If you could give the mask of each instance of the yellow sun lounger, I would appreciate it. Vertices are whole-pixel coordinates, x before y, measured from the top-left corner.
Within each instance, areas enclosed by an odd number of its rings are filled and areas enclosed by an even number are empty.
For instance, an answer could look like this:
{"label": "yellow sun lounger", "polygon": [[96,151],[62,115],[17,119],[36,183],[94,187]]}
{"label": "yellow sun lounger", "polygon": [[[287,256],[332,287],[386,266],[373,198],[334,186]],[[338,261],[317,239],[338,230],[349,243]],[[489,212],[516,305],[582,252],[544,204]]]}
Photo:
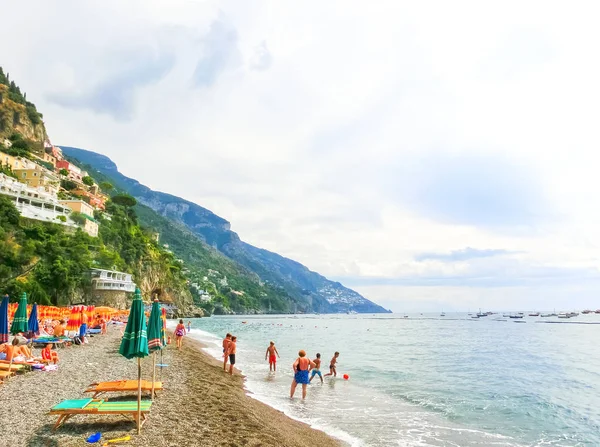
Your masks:
{"label": "yellow sun lounger", "polygon": [[[49,412],[50,415],[59,415],[59,419],[52,429],[56,429],[74,415],[120,415],[132,417],[137,424],[138,409],[136,401],[114,401],[108,402],[101,399],[97,400],[91,399],[76,399],[74,400],[66,400],[55,406]],[[139,426],[143,425],[150,410],[152,401],[141,401],[141,419],[139,422]]]}
{"label": "yellow sun lounger", "polygon": [[[122,381],[103,382],[90,384],[84,392],[90,392],[95,394],[91,398],[95,398],[99,395],[108,392],[138,392],[138,380],[120,380]],[[152,392],[152,381],[142,381],[141,386],[142,391]],[[163,389],[162,382],[154,382],[155,393]]]}
{"label": "yellow sun lounger", "polygon": [[20,364],[15,364],[9,365],[11,364],[0,363],[0,372],[3,371],[8,371],[10,367],[11,372],[12,371],[19,371],[30,370],[31,368],[32,367],[26,365]]}

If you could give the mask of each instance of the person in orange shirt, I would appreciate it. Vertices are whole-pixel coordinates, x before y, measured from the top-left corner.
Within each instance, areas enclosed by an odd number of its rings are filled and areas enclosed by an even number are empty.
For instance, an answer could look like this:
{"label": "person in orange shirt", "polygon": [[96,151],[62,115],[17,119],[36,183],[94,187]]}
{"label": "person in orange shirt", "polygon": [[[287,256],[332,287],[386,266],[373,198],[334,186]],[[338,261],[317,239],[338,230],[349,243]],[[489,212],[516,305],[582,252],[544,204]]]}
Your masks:
{"label": "person in orange shirt", "polygon": [[49,342],[41,352],[42,360],[42,362],[48,364],[52,362],[55,364],[57,364],[59,360],[57,352],[52,350],[52,344],[50,343]]}
{"label": "person in orange shirt", "polygon": [[229,370],[229,374],[232,375],[233,373],[233,369],[236,362],[237,341],[237,337],[236,336],[232,336],[226,352],[226,357],[228,357],[230,365]]}

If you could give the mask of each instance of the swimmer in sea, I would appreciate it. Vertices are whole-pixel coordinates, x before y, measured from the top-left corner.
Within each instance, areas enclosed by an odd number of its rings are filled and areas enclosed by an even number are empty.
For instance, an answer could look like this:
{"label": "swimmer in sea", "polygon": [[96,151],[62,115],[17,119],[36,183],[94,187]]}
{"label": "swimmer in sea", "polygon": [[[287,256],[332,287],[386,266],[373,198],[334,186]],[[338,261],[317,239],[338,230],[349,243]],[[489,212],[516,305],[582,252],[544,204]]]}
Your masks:
{"label": "swimmer in sea", "polygon": [[309,382],[310,383],[313,379],[316,374],[320,377],[321,383],[323,383],[323,378],[322,374],[320,370],[321,362],[321,354],[317,352],[316,357],[313,361],[315,365],[313,369],[311,371],[311,376]]}
{"label": "swimmer in sea", "polygon": [[325,374],[325,377],[334,375],[332,376],[336,377],[337,375],[336,367],[338,356],[339,358],[339,352],[335,352],[335,353],[330,362],[330,367],[329,365],[330,371],[328,374]]}
{"label": "swimmer in sea", "polygon": [[271,341],[269,346],[267,349],[265,356],[266,361],[268,357],[269,363],[270,371],[276,371],[276,365],[277,357],[280,357],[278,352],[273,341]]}

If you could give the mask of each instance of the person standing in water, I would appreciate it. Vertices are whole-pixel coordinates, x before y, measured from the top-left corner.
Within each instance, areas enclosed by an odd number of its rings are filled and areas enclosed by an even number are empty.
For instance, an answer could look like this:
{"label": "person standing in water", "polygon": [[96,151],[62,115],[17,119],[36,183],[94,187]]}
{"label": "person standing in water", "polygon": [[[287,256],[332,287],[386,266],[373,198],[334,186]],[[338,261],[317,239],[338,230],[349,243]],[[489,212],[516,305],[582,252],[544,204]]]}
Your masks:
{"label": "person standing in water", "polygon": [[228,346],[227,353],[227,357],[228,355],[230,365],[229,368],[229,374],[232,375],[233,373],[233,369],[236,362],[236,351],[237,343],[236,345],[237,337],[235,336],[231,336],[231,340]]}
{"label": "person standing in water", "polygon": [[223,364],[223,370],[227,372],[227,366],[228,356],[227,352],[231,341],[231,334],[227,333],[225,338],[224,338],[222,343],[223,351],[223,359],[224,357]]}
{"label": "person standing in water", "polygon": [[336,367],[338,356],[339,358],[339,352],[335,352],[335,353],[330,362],[330,367],[329,365],[330,371],[328,374],[325,374],[325,377],[334,375],[332,376],[336,377],[337,375]]}
{"label": "person standing in water", "polygon": [[310,383],[313,379],[316,374],[320,377],[321,383],[323,383],[323,378],[322,374],[320,370],[321,362],[321,354],[317,352],[316,357],[313,361],[315,365],[311,372],[311,376],[309,382]]}
{"label": "person standing in water", "polygon": [[187,326],[187,332],[190,333],[191,331],[191,321],[188,321]]}
{"label": "person standing in water", "polygon": [[309,382],[309,369],[315,367],[315,363],[306,357],[306,353],[304,350],[300,350],[298,354],[299,356],[296,360],[293,365],[294,374],[294,378],[291,385],[290,398],[293,398],[297,385],[300,384],[302,385],[302,399],[306,399],[306,389]]}
{"label": "person standing in water", "polygon": [[265,356],[266,361],[268,357],[269,363],[270,371],[276,371],[276,365],[277,357],[280,357],[278,352],[273,341],[271,341],[269,346],[267,349]]}
{"label": "person standing in water", "polygon": [[182,346],[182,342],[183,338],[186,334],[186,331],[185,326],[182,319],[180,319],[178,324],[175,330],[175,333],[177,345],[177,349],[180,350]]}

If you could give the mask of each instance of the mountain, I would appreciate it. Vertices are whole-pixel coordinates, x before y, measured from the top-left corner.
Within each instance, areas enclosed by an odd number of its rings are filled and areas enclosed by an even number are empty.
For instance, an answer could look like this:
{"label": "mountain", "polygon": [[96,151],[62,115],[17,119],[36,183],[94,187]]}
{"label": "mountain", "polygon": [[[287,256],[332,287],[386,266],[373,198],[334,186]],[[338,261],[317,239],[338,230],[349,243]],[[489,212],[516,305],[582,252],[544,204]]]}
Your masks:
{"label": "mountain", "polygon": [[[106,156],[87,150],[65,146],[60,146],[65,155],[87,166],[89,170],[105,177],[117,188],[135,197],[137,201],[175,224],[179,231],[183,228],[200,239],[206,244],[235,263],[258,277],[261,283],[277,288],[289,296],[291,302],[290,311],[330,313],[354,311],[360,313],[383,313],[389,311],[368,300],[356,292],[343,286],[338,282],[331,281],[297,262],[272,252],[255,247],[242,241],[236,233],[231,231],[230,224],[227,220],[196,204],[170,194],[155,191],[120,173],[115,163]],[[152,227],[152,223],[144,220],[144,216],[140,214],[141,223]]]}

